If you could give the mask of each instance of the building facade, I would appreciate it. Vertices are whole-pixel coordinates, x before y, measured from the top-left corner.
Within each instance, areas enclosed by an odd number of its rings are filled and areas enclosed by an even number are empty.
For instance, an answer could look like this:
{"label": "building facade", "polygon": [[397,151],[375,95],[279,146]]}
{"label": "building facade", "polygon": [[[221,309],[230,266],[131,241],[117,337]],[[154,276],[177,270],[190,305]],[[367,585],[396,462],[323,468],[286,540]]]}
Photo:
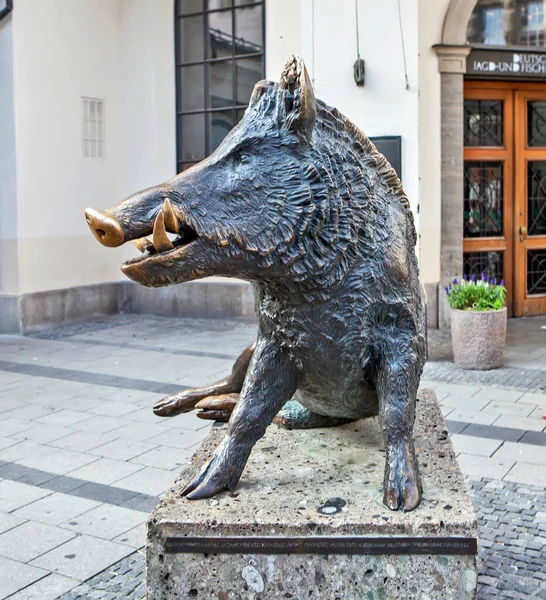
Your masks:
{"label": "building facade", "polygon": [[[128,311],[191,316],[232,316],[252,314],[252,301],[246,283],[215,279],[156,290],[143,289],[123,280],[118,265],[137,251],[128,245],[113,250],[99,246],[88,231],[83,214],[85,206],[108,207],[135,191],[160,182],[209,155],[243,114],[254,83],[263,76],[276,81],[288,56],[297,52],[304,57],[318,97],[335,106],[371,137],[397,166],[416,217],[421,278],[427,293],[429,326],[447,326],[449,315],[442,289],[452,278],[484,271],[507,282],[510,312],[515,316],[546,313],[546,126],[546,63],[543,0],[408,0],[374,3],[363,0],[158,0],[13,0],[0,19],[0,332],[20,332],[94,314]],[[353,68],[358,53],[365,62],[365,85],[356,86]]]}

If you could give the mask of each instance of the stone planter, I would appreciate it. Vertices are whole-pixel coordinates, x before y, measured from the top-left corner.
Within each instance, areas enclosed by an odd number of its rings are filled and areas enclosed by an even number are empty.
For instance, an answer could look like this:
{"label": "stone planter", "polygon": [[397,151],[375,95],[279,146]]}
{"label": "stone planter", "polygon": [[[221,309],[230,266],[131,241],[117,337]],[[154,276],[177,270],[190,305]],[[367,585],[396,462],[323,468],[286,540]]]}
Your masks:
{"label": "stone planter", "polygon": [[507,308],[498,310],[486,311],[472,311],[451,309],[451,321],[452,343],[455,365],[460,368],[479,370],[487,370],[501,367],[506,337]]}

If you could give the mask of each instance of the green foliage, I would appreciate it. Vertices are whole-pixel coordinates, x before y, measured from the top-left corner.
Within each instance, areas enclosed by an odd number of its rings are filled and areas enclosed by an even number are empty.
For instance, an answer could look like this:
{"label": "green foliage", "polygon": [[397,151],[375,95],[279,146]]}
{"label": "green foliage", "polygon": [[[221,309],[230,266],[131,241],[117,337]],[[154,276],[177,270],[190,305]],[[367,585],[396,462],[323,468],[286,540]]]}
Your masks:
{"label": "green foliage", "polygon": [[506,291],[503,280],[497,285],[496,279],[492,280],[482,274],[482,279],[476,279],[473,277],[469,280],[464,279],[459,283],[456,278],[446,289],[449,304],[451,308],[461,310],[485,311],[502,309],[505,305],[506,299]]}

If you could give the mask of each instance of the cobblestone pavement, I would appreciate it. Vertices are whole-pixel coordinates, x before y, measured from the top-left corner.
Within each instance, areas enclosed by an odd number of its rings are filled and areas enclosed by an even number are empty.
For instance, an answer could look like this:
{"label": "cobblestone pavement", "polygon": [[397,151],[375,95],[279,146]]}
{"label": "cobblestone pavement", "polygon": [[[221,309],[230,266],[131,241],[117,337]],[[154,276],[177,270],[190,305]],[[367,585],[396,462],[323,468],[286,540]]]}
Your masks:
{"label": "cobblestone pavement", "polygon": [[479,584],[478,599],[503,598],[521,599],[528,598],[546,598],[546,499],[543,488],[484,479],[478,482],[470,482],[471,492],[479,523]]}
{"label": "cobblestone pavement", "polygon": [[[23,600],[143,598],[144,520],[211,425],[190,413],[169,420],[155,417],[150,408],[158,398],[188,386],[205,385],[227,374],[235,358],[256,334],[254,322],[227,320],[164,319],[146,316],[120,315],[54,329],[31,337],[0,336],[0,599]],[[426,366],[422,386],[435,388],[462,471],[475,483],[471,484],[480,520],[480,597],[546,597],[541,576],[545,564],[539,565],[546,521],[544,501],[533,486],[546,486],[546,379],[546,318],[510,321],[505,367],[489,374],[457,370],[449,361],[449,336],[444,332],[430,332],[429,345],[430,362]]]}

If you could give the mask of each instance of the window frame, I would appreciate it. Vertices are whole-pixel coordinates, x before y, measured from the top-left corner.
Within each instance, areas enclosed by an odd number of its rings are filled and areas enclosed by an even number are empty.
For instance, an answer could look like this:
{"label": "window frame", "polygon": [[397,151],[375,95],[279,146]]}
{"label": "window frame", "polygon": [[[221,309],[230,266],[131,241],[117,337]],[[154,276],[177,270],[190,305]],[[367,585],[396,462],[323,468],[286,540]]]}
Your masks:
{"label": "window frame", "polygon": [[[262,0],[236,4],[236,0],[231,0],[229,6],[208,9],[209,0],[203,0],[203,10],[185,13],[179,12],[179,3],[185,0],[178,0],[174,3],[175,67],[176,113],[176,171],[180,172],[196,162],[184,160],[180,152],[180,146],[183,135],[181,119],[185,116],[192,115],[204,115],[205,121],[205,158],[212,152],[211,135],[208,124],[209,115],[215,113],[224,113],[231,110],[233,127],[238,121],[238,112],[247,108],[248,103],[241,104],[237,102],[238,89],[237,68],[239,60],[244,59],[261,58],[261,78],[265,76],[266,29],[265,23],[266,1]],[[237,53],[236,22],[236,12],[255,7],[262,7],[261,26],[262,47],[261,52]],[[204,55],[203,60],[180,62],[180,49],[181,35],[179,31],[179,21],[194,17],[203,17],[203,37]],[[209,14],[231,13],[231,26],[232,54],[228,56],[214,57],[209,57]],[[182,67],[202,67],[204,91],[204,106],[197,109],[183,110],[179,103],[179,99],[182,92]],[[231,63],[232,104],[219,107],[208,106],[211,102],[211,94],[208,69],[211,64]]]}

